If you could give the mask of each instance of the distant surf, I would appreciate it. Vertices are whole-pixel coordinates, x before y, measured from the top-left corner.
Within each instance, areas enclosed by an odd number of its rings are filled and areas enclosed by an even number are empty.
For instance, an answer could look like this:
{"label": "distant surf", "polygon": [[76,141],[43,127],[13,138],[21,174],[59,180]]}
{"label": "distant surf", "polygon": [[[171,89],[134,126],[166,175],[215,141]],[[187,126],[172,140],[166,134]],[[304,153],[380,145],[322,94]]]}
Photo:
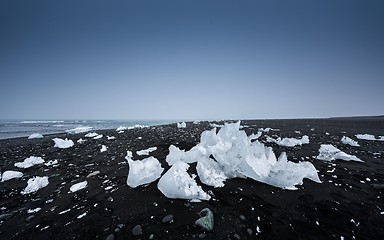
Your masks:
{"label": "distant surf", "polygon": [[93,130],[110,129],[117,128],[121,126],[126,127],[131,127],[136,125],[151,126],[165,124],[173,121],[157,120],[0,120],[0,139],[5,139],[21,137],[27,137],[34,133],[39,133],[43,135],[47,134],[51,134],[69,132],[74,129],[84,129]]}

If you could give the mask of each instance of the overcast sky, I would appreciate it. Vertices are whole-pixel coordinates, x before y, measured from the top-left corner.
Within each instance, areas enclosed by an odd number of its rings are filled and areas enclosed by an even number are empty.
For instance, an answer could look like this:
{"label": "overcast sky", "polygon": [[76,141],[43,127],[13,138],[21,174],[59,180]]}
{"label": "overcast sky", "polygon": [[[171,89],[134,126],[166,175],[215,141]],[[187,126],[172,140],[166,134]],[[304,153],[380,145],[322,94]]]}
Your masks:
{"label": "overcast sky", "polygon": [[323,0],[281,1],[213,1],[207,0],[141,1],[59,1],[1,0],[0,8],[0,118],[9,119],[239,119],[323,117],[367,115],[384,115],[384,1]]}

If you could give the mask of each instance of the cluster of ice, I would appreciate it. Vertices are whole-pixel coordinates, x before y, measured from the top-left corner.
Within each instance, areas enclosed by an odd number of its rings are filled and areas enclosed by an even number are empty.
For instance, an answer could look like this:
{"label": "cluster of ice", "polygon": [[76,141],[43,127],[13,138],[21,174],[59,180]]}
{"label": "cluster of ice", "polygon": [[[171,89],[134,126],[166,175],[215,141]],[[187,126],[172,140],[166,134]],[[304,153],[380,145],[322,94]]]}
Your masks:
{"label": "cluster of ice", "polygon": [[249,136],[248,137],[249,140],[255,140],[259,139],[262,135],[262,131],[258,131],[257,134],[252,134]]}
{"label": "cluster of ice", "polygon": [[116,131],[118,132],[127,130],[127,127],[123,126],[121,126],[117,128]]}
{"label": "cluster of ice", "polygon": [[84,181],[79,183],[78,183],[71,186],[70,188],[70,192],[75,192],[80,190],[86,188],[88,183],[86,182],[88,181]]}
{"label": "cluster of ice", "polygon": [[55,147],[63,149],[68,148],[73,146],[74,144],[72,140],[66,138],[65,140],[58,138],[53,138],[55,139],[51,139],[55,142],[54,148]]}
{"label": "cluster of ice", "polygon": [[171,145],[169,149],[169,154],[166,158],[167,163],[172,166],[160,179],[158,185],[159,190],[166,196],[172,198],[181,198],[207,200],[211,197],[204,192],[194,179],[196,176],[190,176],[187,171],[189,167],[188,163],[197,162],[197,171],[200,179],[204,184],[216,187],[223,187],[225,180],[238,177],[245,178],[249,178],[285,189],[297,189],[295,186],[303,183],[303,178],[307,178],[320,183],[316,168],[309,162],[294,163],[289,161],[283,152],[277,161],[277,159],[271,147],[267,147],[258,141],[252,142],[243,130],[240,130],[240,121],[236,123],[226,124],[216,134],[216,128],[202,133],[200,143],[188,151],[181,150],[175,146]]}
{"label": "cluster of ice", "polygon": [[165,196],[169,198],[186,199],[191,199],[208,200],[211,198],[196,182],[194,178],[197,176],[191,176],[187,171],[190,166],[186,163],[178,161],[161,177],[158,183],[158,188]]}
{"label": "cluster of ice", "polygon": [[51,160],[49,161],[43,165],[47,166],[54,166],[54,167],[58,166],[58,161],[56,160]]}
{"label": "cluster of ice", "polygon": [[379,138],[377,138],[373,135],[369,134],[358,134],[355,136],[359,139],[363,140],[378,141],[384,141],[384,136],[379,136]]}
{"label": "cluster of ice", "polygon": [[73,129],[66,130],[67,133],[74,134],[82,133],[90,131],[92,128],[93,130],[93,127],[85,126],[80,126],[82,127],[77,127]]}
{"label": "cluster of ice", "polygon": [[157,150],[157,147],[150,147],[150,148],[142,150],[136,152],[136,154],[140,156],[145,155],[149,155],[149,153]]}
{"label": "cluster of ice", "polygon": [[2,182],[6,181],[16,178],[20,178],[24,175],[23,174],[22,172],[9,170],[10,171],[5,171],[2,175],[0,174],[1,183]]}
{"label": "cluster of ice", "polygon": [[180,122],[182,123],[177,123],[177,127],[180,128],[186,128],[186,123],[184,122]]}
{"label": "cluster of ice", "polygon": [[164,169],[162,168],[160,163],[157,159],[153,157],[149,157],[145,159],[136,161],[132,160],[132,151],[127,151],[126,159],[129,165],[129,173],[127,179],[127,183],[130,187],[134,188],[138,186],[148,184],[152,182],[157,180],[161,175]]}
{"label": "cluster of ice", "polygon": [[13,165],[16,167],[21,168],[28,168],[38,164],[41,164],[45,162],[44,159],[43,159],[40,157],[30,156],[32,157],[27,158],[22,162],[17,162]]}
{"label": "cluster of ice", "polygon": [[42,177],[34,177],[29,179],[27,183],[28,184],[26,188],[20,193],[23,194],[23,195],[35,192],[42,188],[46,187],[49,184],[48,177],[46,176]]}
{"label": "cluster of ice", "polygon": [[43,135],[39,133],[35,133],[31,134],[28,138],[28,139],[32,139],[43,138]]}
{"label": "cluster of ice", "polygon": [[300,146],[304,144],[309,144],[309,138],[307,135],[303,135],[301,139],[291,138],[285,138],[281,139],[279,136],[277,139],[270,138],[272,137],[267,136],[267,142],[272,142],[277,144],[281,146],[292,147],[296,146]]}
{"label": "cluster of ice", "polygon": [[92,138],[93,138],[99,135],[99,134],[95,132],[92,132],[87,134],[83,137]]}
{"label": "cluster of ice", "polygon": [[318,154],[317,159],[327,161],[332,161],[338,159],[346,161],[356,161],[361,162],[363,161],[353,155],[350,155],[342,151],[330,144],[322,144],[320,147],[319,152],[319,156]]}
{"label": "cluster of ice", "polygon": [[341,141],[343,144],[353,146],[358,147],[360,146],[357,141],[355,141],[352,139],[348,137],[344,136],[343,136],[341,140]]}

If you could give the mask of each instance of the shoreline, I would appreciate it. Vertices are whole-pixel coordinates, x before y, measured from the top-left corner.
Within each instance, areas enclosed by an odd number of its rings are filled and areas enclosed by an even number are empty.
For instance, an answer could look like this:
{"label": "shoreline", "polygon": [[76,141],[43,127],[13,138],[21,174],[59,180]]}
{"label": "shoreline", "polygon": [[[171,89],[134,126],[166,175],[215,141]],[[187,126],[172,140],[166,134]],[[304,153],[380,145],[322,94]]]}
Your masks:
{"label": "shoreline", "polygon": [[[267,134],[271,136],[290,137],[309,136],[310,144],[291,148],[283,147],[266,141],[264,133],[260,140],[267,146],[271,146],[277,156],[285,150],[290,161],[311,161],[319,172],[320,184],[305,179],[297,191],[285,190],[249,179],[229,179],[223,188],[215,188],[204,185],[197,179],[198,184],[206,191],[211,191],[215,200],[193,203],[187,200],[165,198],[157,188],[157,181],[144,187],[130,188],[126,183],[128,168],[125,158],[128,150],[134,152],[134,160],[142,159],[148,156],[137,156],[136,152],[153,146],[158,149],[148,155],[156,157],[166,171],[169,167],[165,161],[169,146],[173,144],[187,151],[197,144],[203,131],[213,129],[209,122],[203,121],[198,124],[187,122],[186,128],[177,128],[176,123],[128,130],[120,134],[114,129],[94,131],[104,136],[100,139],[89,139],[81,145],[76,142],[87,133],[71,134],[66,133],[47,135],[40,139],[14,138],[0,140],[0,151],[1,171],[10,170],[22,171],[24,175],[21,179],[14,179],[1,183],[0,222],[0,236],[5,239],[67,239],[106,239],[111,235],[116,239],[148,239],[153,235],[154,239],[252,239],[259,237],[265,239],[278,239],[282,236],[289,239],[322,239],[359,238],[379,239],[384,237],[384,205],[381,198],[383,191],[379,186],[384,183],[384,142],[359,140],[360,147],[343,146],[339,141],[343,135],[355,138],[355,134],[366,134],[383,135],[384,121],[351,119],[342,121],[333,119],[245,120],[241,123],[248,136],[261,128],[280,129]],[[345,152],[356,155],[365,162],[323,162],[316,159],[320,144],[335,144]],[[47,160],[58,160],[58,167],[39,165],[26,169],[16,169],[13,164],[31,156],[39,156]],[[207,207],[211,209],[215,217],[215,225],[213,231],[206,231],[194,225],[200,211]],[[19,193],[25,188],[27,180],[33,176],[49,176],[49,184],[35,193],[24,195]],[[55,137],[72,139],[75,144],[70,149],[53,148]],[[87,189],[69,194],[69,186],[85,180],[89,183]],[[136,236],[131,232],[137,225],[141,226],[142,234]],[[166,215],[173,215],[173,222],[162,223]],[[196,164],[190,164],[189,174],[196,174]],[[42,208],[37,213],[27,213],[28,209]],[[107,152],[99,152],[103,144],[108,147]],[[115,140],[108,140],[105,136],[115,136]],[[87,177],[97,171],[101,173]]]}

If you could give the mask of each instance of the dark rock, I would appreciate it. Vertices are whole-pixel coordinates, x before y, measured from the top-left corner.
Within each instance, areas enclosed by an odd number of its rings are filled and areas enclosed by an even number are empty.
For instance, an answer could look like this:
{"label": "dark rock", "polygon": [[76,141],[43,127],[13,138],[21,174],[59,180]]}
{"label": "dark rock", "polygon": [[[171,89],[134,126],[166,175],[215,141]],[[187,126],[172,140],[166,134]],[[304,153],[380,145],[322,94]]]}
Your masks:
{"label": "dark rock", "polygon": [[136,225],[132,230],[132,234],[135,236],[143,234],[142,233],[142,229],[141,225]]}
{"label": "dark rock", "polygon": [[251,236],[253,232],[252,229],[248,228],[247,231],[248,235],[250,235]]}
{"label": "dark rock", "polygon": [[162,220],[163,223],[172,223],[173,221],[173,216],[171,213],[170,215],[166,215]]}
{"label": "dark rock", "polygon": [[34,217],[35,219],[35,215],[31,215],[27,217],[25,221],[28,222],[32,220]]}
{"label": "dark rock", "polygon": [[107,240],[114,240],[115,239],[114,234],[110,234],[106,239]]}
{"label": "dark rock", "polygon": [[234,237],[239,240],[242,238],[236,233],[235,232]]}

